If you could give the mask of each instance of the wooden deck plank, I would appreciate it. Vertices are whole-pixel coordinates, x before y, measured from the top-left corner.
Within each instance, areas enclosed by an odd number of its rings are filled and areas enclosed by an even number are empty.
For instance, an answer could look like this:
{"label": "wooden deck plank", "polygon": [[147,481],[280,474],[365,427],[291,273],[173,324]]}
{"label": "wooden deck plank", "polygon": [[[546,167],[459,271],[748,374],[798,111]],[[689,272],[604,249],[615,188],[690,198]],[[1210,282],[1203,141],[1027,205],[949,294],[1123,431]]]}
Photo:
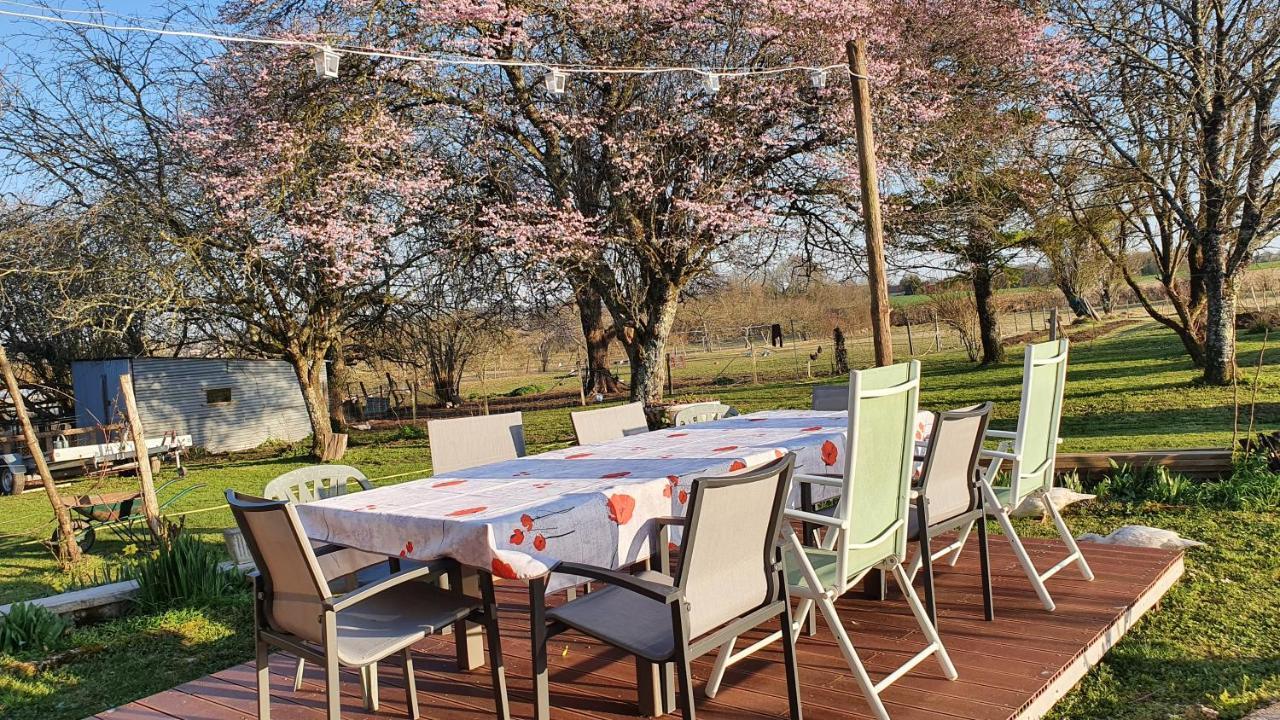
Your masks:
{"label": "wooden deck plank", "polygon": [[[984,621],[975,542],[971,543],[955,566],[935,565],[940,629],[961,677],[947,682],[933,661],[927,661],[889,688],[882,697],[895,720],[971,718],[975,720],[1031,720],[1042,716],[1168,589],[1182,572],[1181,555],[1177,552],[1087,544],[1083,547],[1098,579],[1087,583],[1069,568],[1048,583],[1059,608],[1052,614],[1044,611],[1003,538],[992,540],[996,622]],[[571,632],[555,639],[549,651],[552,703],[556,720],[621,720],[636,716],[634,673],[631,658]],[[255,673],[246,663],[96,716],[98,720],[242,719],[256,715]],[[787,704],[780,645],[772,646],[730,669],[717,699],[706,699],[700,691],[713,666],[710,654],[693,664],[700,716],[714,720],[767,720],[786,716]],[[434,720],[477,720],[494,716],[488,670],[457,673],[452,660],[453,638],[433,637],[415,647],[415,669],[423,715]],[[925,641],[900,594],[893,590],[884,603],[851,596],[839,600],[838,611],[873,678],[880,678],[925,645]],[[871,715],[822,618],[817,636],[801,638],[798,648],[803,699],[810,717],[863,720]],[[532,716],[527,599],[522,586],[505,583],[499,585],[500,619],[512,712],[518,719]],[[318,720],[324,712],[322,671],[309,663],[302,691],[292,691],[293,660],[281,655],[272,660],[273,717],[279,720]],[[355,673],[343,673],[343,717],[359,720],[403,716],[405,705],[400,665],[392,660],[380,668],[382,707],[376,714],[363,711]],[[1066,554],[1058,541],[1027,540],[1027,549],[1039,567],[1047,567]],[[742,640],[762,637],[765,627]]]}

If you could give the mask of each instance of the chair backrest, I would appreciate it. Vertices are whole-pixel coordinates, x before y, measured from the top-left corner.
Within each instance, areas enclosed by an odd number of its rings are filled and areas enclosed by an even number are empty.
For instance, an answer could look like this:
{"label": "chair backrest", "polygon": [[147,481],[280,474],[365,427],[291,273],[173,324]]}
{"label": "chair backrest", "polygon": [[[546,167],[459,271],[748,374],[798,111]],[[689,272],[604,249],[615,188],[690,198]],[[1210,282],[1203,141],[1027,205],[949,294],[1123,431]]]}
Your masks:
{"label": "chair backrest", "polygon": [[283,474],[270,481],[263,490],[263,497],[272,500],[283,500],[303,504],[326,498],[345,494],[351,491],[350,485],[353,480],[364,490],[370,489],[371,485],[363,473],[353,467],[342,465],[315,465],[294,470]]}
{"label": "chair backrest", "polygon": [[428,421],[428,434],[433,474],[438,475],[525,456],[525,442],[521,412],[501,414]]}
{"label": "chair backrest", "polygon": [[681,567],[677,582],[689,607],[689,633],[691,640],[778,598],[778,589],[773,566],[777,553],[777,541],[795,462],[794,454],[789,454],[758,468],[731,476],[696,479],[694,483],[681,550]]}
{"label": "chair backrest", "polygon": [[717,402],[705,402],[690,405],[679,410],[673,418],[673,426],[678,427],[695,423],[719,420],[728,417],[735,416],[739,414],[732,406]]}
{"label": "chair backrest", "polygon": [[920,480],[920,494],[927,502],[929,524],[936,524],[976,509],[978,498],[975,480],[980,452],[993,406],[989,403],[933,414],[933,429]]}
{"label": "chair backrest", "polygon": [[578,445],[591,445],[619,439],[627,436],[644,433],[649,431],[643,403],[635,402],[623,405],[571,413],[571,418]]}
{"label": "chair backrest", "polygon": [[848,425],[844,458],[844,481],[836,512],[843,525],[842,531],[836,534],[838,571],[837,578],[842,582],[867,568],[849,566],[850,550],[876,551],[862,555],[872,564],[892,555],[902,559],[905,554],[910,485],[913,466],[915,421],[918,407],[920,363],[913,360],[906,363],[851,372],[848,396]]}
{"label": "chair backrest", "polygon": [[1017,501],[1038,490],[1052,490],[1059,428],[1065,384],[1069,343],[1065,337],[1057,340],[1027,345],[1025,350],[1023,384],[1014,451],[1020,458],[1011,468],[1012,497]]}
{"label": "chair backrest", "polygon": [[817,385],[812,388],[812,409],[816,411],[843,411],[848,409],[848,384]]}
{"label": "chair backrest", "polygon": [[330,594],[322,572],[291,503],[247,496],[229,489],[224,493],[263,581],[265,593],[259,601],[268,626],[277,631],[286,632],[312,642],[323,643],[321,619],[323,612],[322,603]]}

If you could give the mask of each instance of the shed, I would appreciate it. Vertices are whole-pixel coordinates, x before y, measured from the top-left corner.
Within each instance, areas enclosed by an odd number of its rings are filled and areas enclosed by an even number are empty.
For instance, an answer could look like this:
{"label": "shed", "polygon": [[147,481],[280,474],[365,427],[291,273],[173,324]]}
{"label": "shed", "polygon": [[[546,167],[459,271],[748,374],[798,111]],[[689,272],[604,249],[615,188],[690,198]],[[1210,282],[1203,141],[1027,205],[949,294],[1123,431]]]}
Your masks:
{"label": "shed", "polygon": [[122,421],[124,412],[120,391],[119,376],[131,373],[141,421],[148,436],[157,436],[170,431],[191,435],[192,445],[214,452],[228,452],[254,448],[270,440],[293,442],[311,435],[311,427],[300,387],[291,365],[279,360],[138,357],[75,361],[71,364],[77,427],[88,427]]}

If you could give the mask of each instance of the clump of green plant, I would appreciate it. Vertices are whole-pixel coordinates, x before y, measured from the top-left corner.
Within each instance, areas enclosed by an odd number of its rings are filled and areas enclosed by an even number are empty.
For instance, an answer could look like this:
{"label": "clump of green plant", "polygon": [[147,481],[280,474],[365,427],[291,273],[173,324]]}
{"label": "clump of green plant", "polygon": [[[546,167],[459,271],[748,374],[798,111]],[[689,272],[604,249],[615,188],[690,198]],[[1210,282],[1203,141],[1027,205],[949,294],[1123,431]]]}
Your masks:
{"label": "clump of green plant", "polygon": [[45,607],[31,603],[17,603],[11,606],[7,614],[0,616],[0,652],[13,655],[36,651],[45,652],[56,650],[63,646],[70,627],[69,623]]}
{"label": "clump of green plant", "polygon": [[136,602],[145,608],[156,609],[174,606],[202,606],[216,604],[233,598],[244,591],[247,585],[237,571],[220,567],[220,557],[213,547],[188,534],[179,532],[162,542],[155,553],[137,560],[132,573],[139,586]]}
{"label": "clump of green plant", "polygon": [[399,427],[393,437],[394,440],[420,440],[426,438],[426,433],[424,429],[418,425],[408,424]]}
{"label": "clump of green plant", "polygon": [[1196,481],[1161,466],[1138,468],[1111,463],[1112,469],[1095,487],[1094,491],[1101,499],[1118,502],[1133,503],[1149,502],[1170,505],[1193,505],[1234,510],[1256,511],[1280,508],[1280,475],[1270,470],[1266,458],[1256,455],[1238,457],[1229,476],[1216,480]]}
{"label": "clump of green plant", "polygon": [[530,395],[535,395],[544,392],[544,387],[534,384],[518,387],[506,393],[506,397],[520,397]]}

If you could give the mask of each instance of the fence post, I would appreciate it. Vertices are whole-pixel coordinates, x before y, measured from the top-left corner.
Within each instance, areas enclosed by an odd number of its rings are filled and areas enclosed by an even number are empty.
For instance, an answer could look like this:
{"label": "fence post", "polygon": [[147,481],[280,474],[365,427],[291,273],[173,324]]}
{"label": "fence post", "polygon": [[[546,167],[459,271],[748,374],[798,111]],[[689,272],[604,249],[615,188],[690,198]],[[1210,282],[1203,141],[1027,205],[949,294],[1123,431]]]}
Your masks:
{"label": "fence post", "polygon": [[674,395],[674,385],[672,367],[672,355],[669,351],[666,355],[666,367],[668,378],[668,395],[670,396]]}
{"label": "fence post", "polygon": [[1034,323],[1035,321],[1034,310],[1030,307],[1028,311],[1030,326],[1030,331],[1033,332],[1036,330]]}
{"label": "fence post", "polygon": [[131,376],[127,373],[119,376],[120,392],[124,401],[127,419],[134,447],[135,460],[141,487],[144,513],[148,527],[156,540],[164,539],[164,528],[161,523],[144,431],[136,403]]}
{"label": "fence post", "polygon": [[909,316],[904,316],[906,328],[908,345],[908,356],[914,356],[913,338],[912,333],[911,322]]}
{"label": "fence post", "polygon": [[935,341],[935,351],[941,351],[942,347],[941,342],[940,329],[939,322],[936,310],[934,310],[932,314],[933,318]]}
{"label": "fence post", "polygon": [[1059,322],[1058,309],[1055,307],[1050,310],[1050,320],[1049,337],[1050,341],[1058,339],[1059,331]]}

